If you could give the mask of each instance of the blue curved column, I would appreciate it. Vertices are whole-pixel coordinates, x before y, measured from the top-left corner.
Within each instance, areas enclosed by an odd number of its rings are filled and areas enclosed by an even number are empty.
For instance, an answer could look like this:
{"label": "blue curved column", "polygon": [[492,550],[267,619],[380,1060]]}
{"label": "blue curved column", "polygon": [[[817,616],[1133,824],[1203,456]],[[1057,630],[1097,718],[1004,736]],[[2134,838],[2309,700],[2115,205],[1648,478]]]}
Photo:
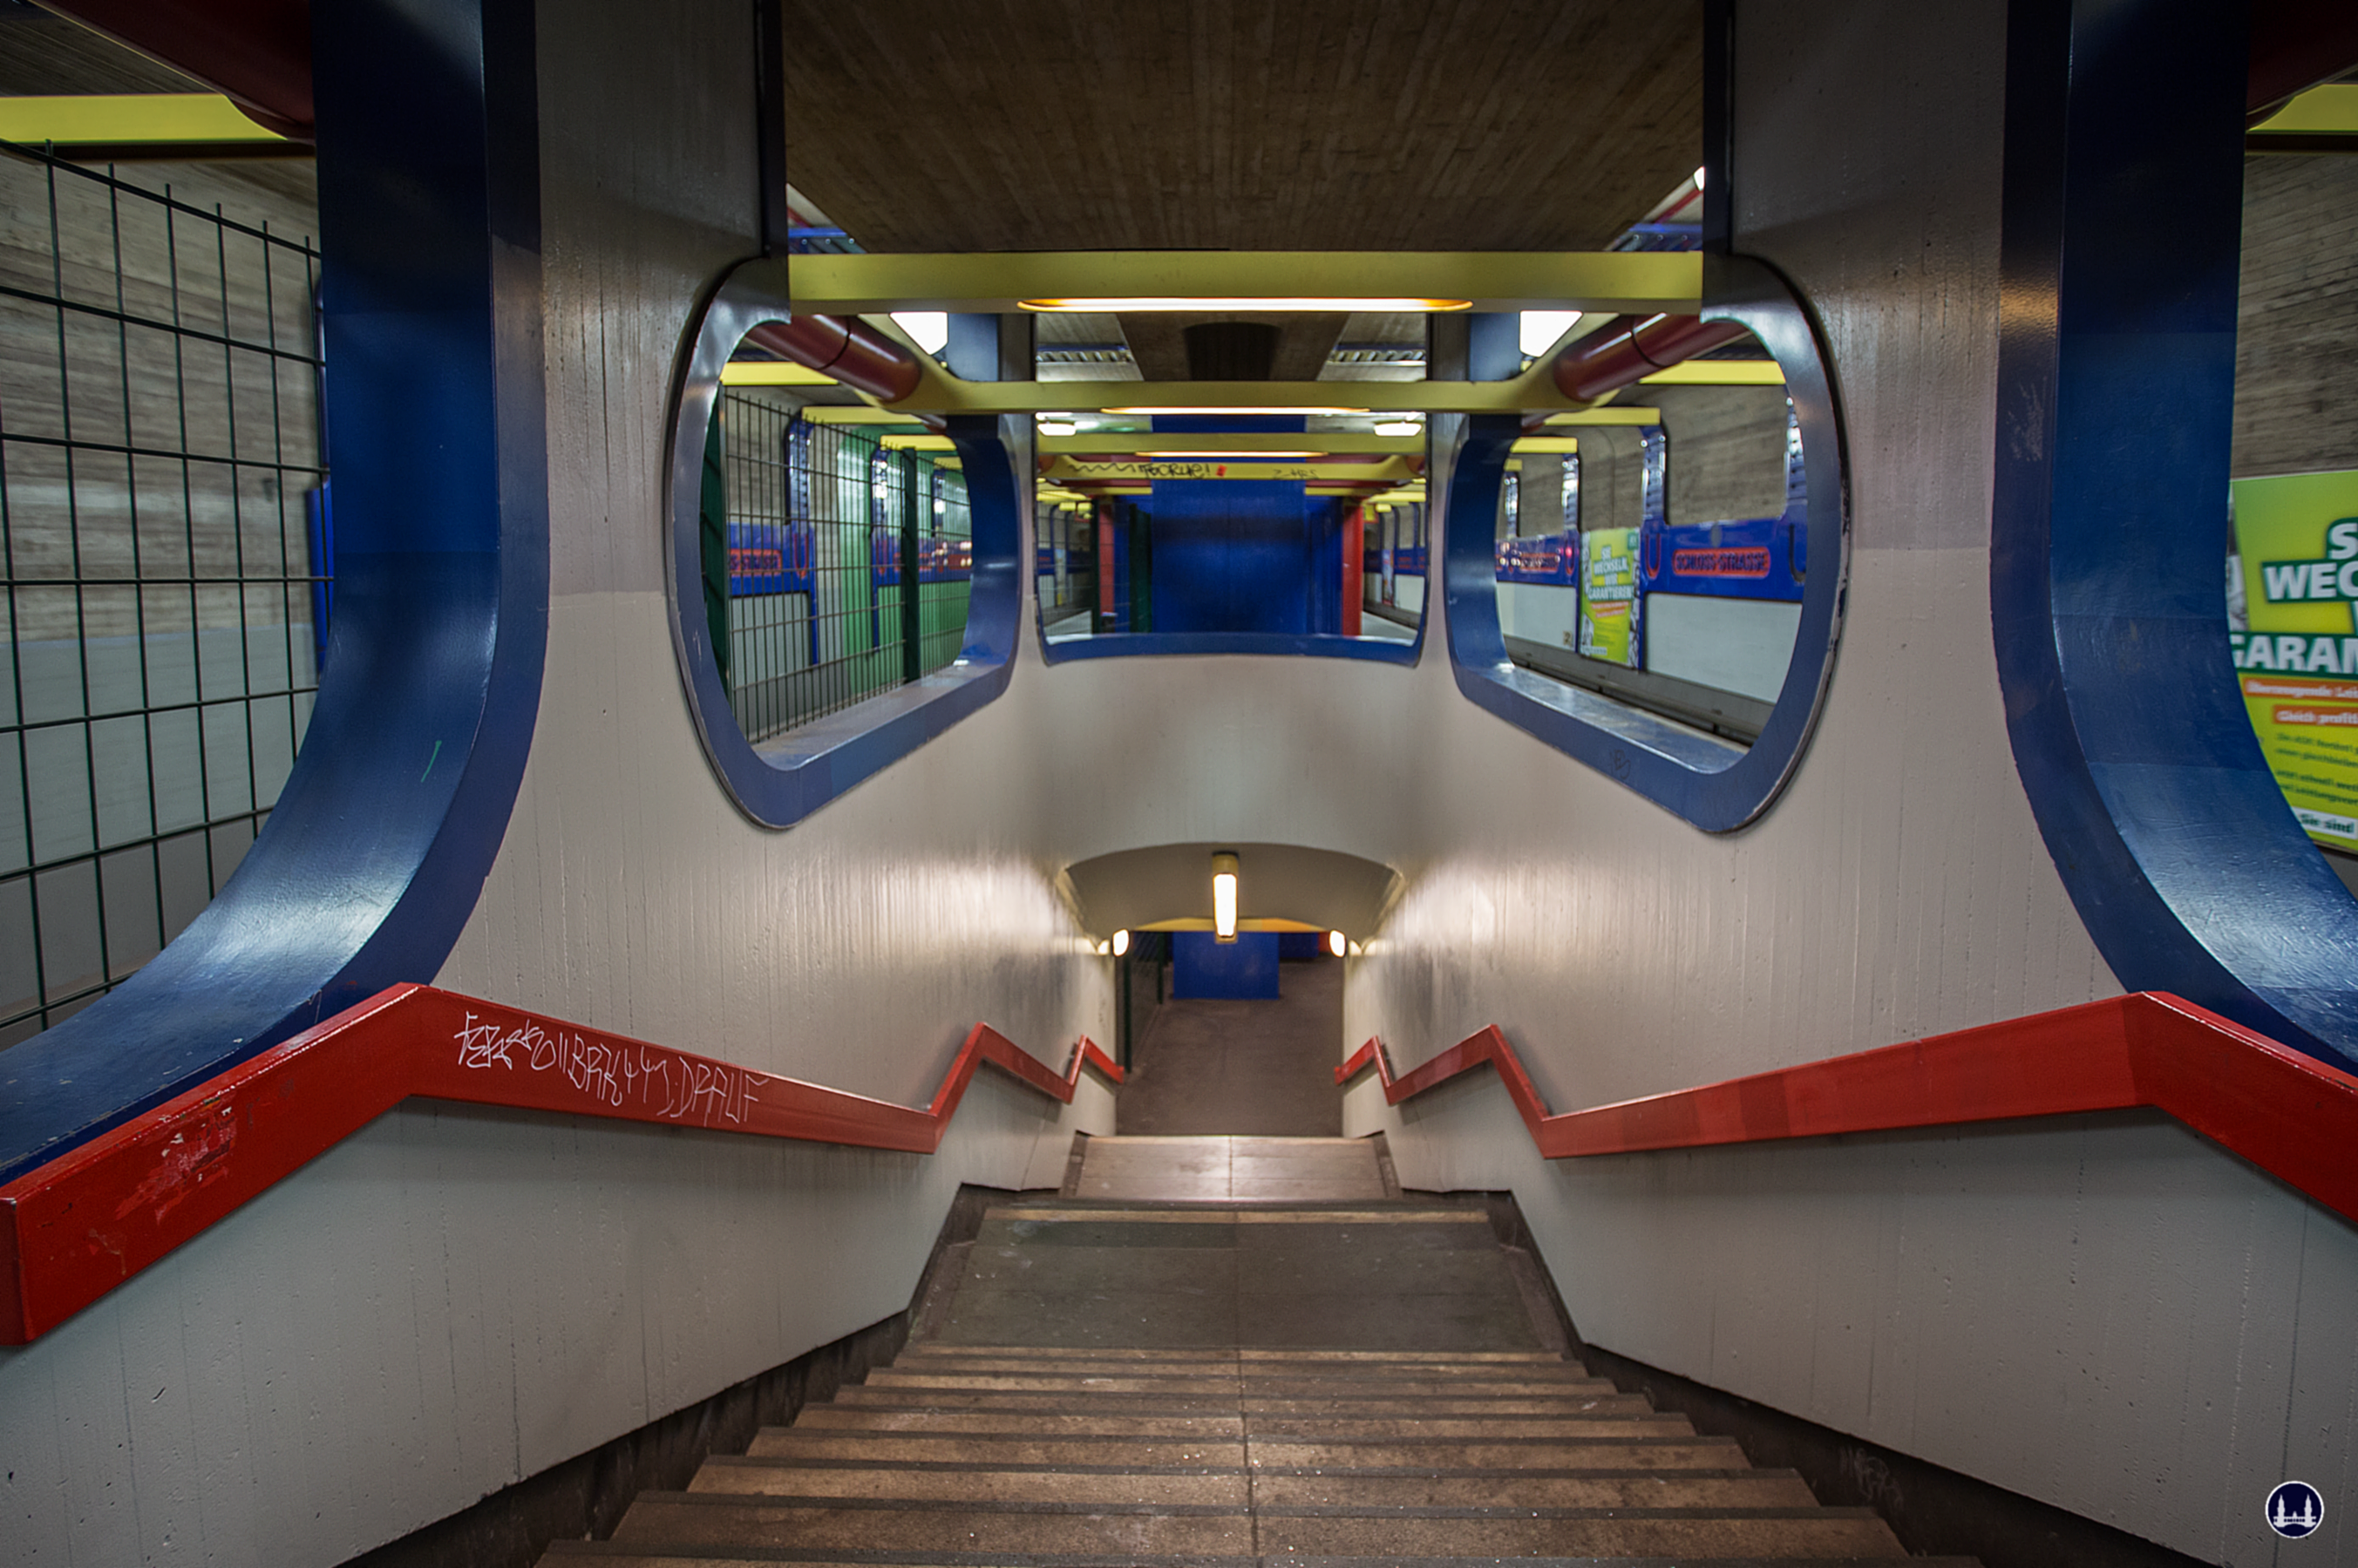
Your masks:
{"label": "blue curved column", "polygon": [[2358,907],[2299,827],[2253,736],[2229,654],[2222,583],[2239,283],[2246,18],[2244,6],[2210,0],[2123,0],[2061,6],[2019,0],[2010,15],[2003,254],[2004,287],[1992,560],[1994,634],[2014,754],[2044,838],[2082,920],[2124,988],[2172,991],[2345,1068],[2358,1063]]}
{"label": "blue curved column", "polygon": [[547,519],[534,15],[529,0],[345,0],[314,9],[328,449],[338,528],[332,649],[294,772],[259,838],[216,900],[154,962],[84,1011],[0,1055],[0,1182],[55,1156],[392,983],[431,980],[471,913],[507,825],[532,738],[543,671],[547,609]]}

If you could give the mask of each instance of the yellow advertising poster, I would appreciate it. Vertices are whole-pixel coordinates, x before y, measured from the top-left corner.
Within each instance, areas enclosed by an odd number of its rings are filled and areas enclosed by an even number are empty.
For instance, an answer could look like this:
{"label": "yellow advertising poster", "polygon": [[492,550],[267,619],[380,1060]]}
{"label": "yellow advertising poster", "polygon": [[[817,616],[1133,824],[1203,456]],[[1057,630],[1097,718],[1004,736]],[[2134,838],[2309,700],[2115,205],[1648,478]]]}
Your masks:
{"label": "yellow advertising poster", "polygon": [[2358,597],[2358,470],[2233,481],[2235,554],[2228,582],[2231,643],[2247,711],[2272,770],[2303,827],[2320,843],[2358,853],[2358,628],[2352,612]]}
{"label": "yellow advertising poster", "polygon": [[1580,566],[1578,653],[1589,658],[1633,668],[1639,666],[1640,647],[1636,624],[1639,611],[1638,529],[1618,528],[1590,531],[1583,535]]}

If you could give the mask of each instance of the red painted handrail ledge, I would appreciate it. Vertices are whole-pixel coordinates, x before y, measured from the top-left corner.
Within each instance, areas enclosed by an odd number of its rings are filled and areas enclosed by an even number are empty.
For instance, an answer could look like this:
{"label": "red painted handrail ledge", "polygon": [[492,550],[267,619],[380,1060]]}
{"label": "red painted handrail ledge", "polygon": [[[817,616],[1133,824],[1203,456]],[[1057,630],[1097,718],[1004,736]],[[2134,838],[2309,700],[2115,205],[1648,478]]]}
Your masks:
{"label": "red painted handrail ledge", "polygon": [[2142,992],[1752,1076],[1573,1112],[1551,1113],[1504,1033],[1491,1025],[1397,1078],[1379,1041],[1370,1040],[1335,1072],[1338,1086],[1374,1065],[1389,1103],[1396,1105],[1487,1063],[1495,1068],[1544,1158],[1558,1159],[2146,1108],[2164,1112],[2346,1217],[2358,1221],[2358,1079],[2168,993]]}
{"label": "red painted handrail ledge", "polygon": [[919,1153],[934,1152],[977,1070],[987,1062],[1055,1100],[1070,1104],[1085,1064],[1120,1085],[1123,1072],[1085,1036],[1059,1076],[986,1024],[974,1025],[929,1105],[911,1108],[555,1021],[427,986],[394,987],[0,1188],[0,1344],[26,1345],[410,1097]]}

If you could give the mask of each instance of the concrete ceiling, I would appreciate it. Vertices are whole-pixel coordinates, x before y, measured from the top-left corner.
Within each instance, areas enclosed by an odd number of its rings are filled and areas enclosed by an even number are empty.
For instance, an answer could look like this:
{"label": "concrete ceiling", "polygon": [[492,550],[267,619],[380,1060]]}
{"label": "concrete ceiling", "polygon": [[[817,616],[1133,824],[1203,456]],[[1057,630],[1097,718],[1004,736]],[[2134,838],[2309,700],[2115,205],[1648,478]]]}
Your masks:
{"label": "concrete ceiling", "polygon": [[789,166],[793,179],[870,251],[1186,248],[1343,250],[1591,249],[1602,246],[1701,162],[1701,5],[1694,0],[1640,5],[1586,0],[786,0]]}

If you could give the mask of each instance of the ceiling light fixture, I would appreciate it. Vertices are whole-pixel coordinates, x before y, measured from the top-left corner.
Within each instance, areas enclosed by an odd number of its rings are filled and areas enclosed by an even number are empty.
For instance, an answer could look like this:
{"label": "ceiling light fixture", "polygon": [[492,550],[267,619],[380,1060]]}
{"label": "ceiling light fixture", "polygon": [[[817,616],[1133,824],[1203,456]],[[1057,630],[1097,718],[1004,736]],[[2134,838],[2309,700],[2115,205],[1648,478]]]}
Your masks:
{"label": "ceiling light fixture", "polygon": [[1423,434],[1423,426],[1413,420],[1402,418],[1395,420],[1380,421],[1374,425],[1373,429],[1376,435],[1392,438],[1413,438]]}
{"label": "ceiling light fixture", "polygon": [[1039,434],[1050,437],[1069,437],[1076,433],[1076,427],[1072,420],[1043,416],[1038,422]]}
{"label": "ceiling light fixture", "polygon": [[1326,945],[1330,953],[1336,957],[1345,957],[1347,947],[1347,937],[1339,930],[1330,930],[1327,934]]}
{"label": "ceiling light fixture", "polygon": [[1022,310],[1043,313],[1197,312],[1251,311],[1287,312],[1321,312],[1446,313],[1471,309],[1471,299],[1404,297],[1199,297],[1141,296],[1029,299],[1018,301]]}
{"label": "ceiling light fixture", "polygon": [[897,311],[892,313],[892,319],[927,354],[939,354],[946,347],[948,336],[947,313],[941,311]]}
{"label": "ceiling light fixture", "polygon": [[1131,945],[1131,934],[1127,928],[1118,930],[1113,934],[1110,944],[1111,955],[1118,957],[1126,956]]}
{"label": "ceiling light fixture", "polygon": [[1104,409],[1107,414],[1123,416],[1232,415],[1236,416],[1363,416],[1370,411],[1364,407],[1317,406],[1233,406],[1206,404],[1186,406],[1141,406]]}
{"label": "ceiling light fixture", "polygon": [[1219,943],[1231,943],[1237,940],[1238,899],[1238,858],[1234,852],[1221,851],[1212,857],[1215,940]]}

